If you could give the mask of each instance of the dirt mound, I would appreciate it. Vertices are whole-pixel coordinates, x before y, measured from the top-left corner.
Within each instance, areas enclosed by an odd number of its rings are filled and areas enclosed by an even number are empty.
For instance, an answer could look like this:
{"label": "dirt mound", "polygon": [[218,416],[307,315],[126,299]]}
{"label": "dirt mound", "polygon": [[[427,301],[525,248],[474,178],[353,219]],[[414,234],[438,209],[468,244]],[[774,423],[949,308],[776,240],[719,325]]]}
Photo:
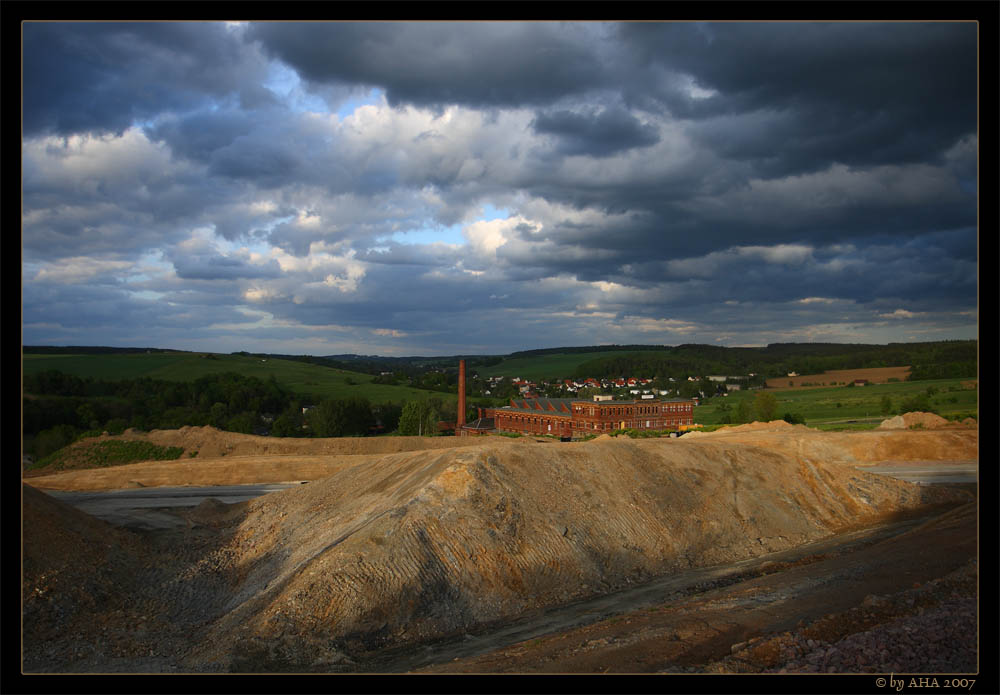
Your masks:
{"label": "dirt mound", "polygon": [[226,663],[239,670],[306,669],[377,649],[468,630],[476,626],[593,595],[676,570],[740,560],[789,547],[924,505],[957,499],[958,492],[926,488],[840,466],[794,460],[777,452],[706,439],[679,446],[670,442],[612,440],[552,447],[482,445],[462,450],[414,452],[367,458],[321,481],[251,500],[217,555],[232,583],[224,611],[192,654],[189,664]]}
{"label": "dirt mound", "polygon": [[454,437],[429,437],[407,436],[378,437],[306,438],[256,436],[223,431],[207,427],[185,427],[178,430],[154,430],[144,435],[147,440],[162,446],[182,446],[187,454],[197,452],[198,457],[301,454],[318,455],[330,454],[347,455],[382,454],[466,446],[470,443],[468,438]]}
{"label": "dirt mound", "polygon": [[[67,633],[90,630],[97,615],[120,595],[134,589],[141,570],[148,560],[147,548],[140,537],[111,526],[26,485],[22,485],[23,503],[23,564],[22,587],[24,636],[26,644],[45,645]],[[32,656],[26,648],[26,659]]]}
{"label": "dirt mound", "polygon": [[762,422],[756,421],[741,425],[723,427],[713,432],[691,431],[684,436],[688,437],[695,435],[709,435],[717,433],[735,433],[765,431],[790,432],[813,432],[818,431],[804,425],[798,424],[791,424],[784,420],[774,420],[767,422]]}
{"label": "dirt mound", "polygon": [[[272,437],[242,434],[220,430],[210,426],[186,426],[179,429],[144,432],[130,428],[120,435],[103,434],[99,437],[87,438],[70,445],[63,469],[77,469],[83,467],[83,457],[72,457],[73,450],[83,450],[98,441],[118,440],[147,442],[165,447],[179,447],[184,450],[179,460],[196,458],[217,458],[227,456],[305,455],[349,455],[382,454],[466,446],[474,442],[468,438],[452,437],[374,437],[314,438]],[[45,471],[33,471],[36,475]]]}
{"label": "dirt mound", "polygon": [[725,428],[711,433],[687,434],[680,441],[690,443],[717,441],[752,445],[783,452],[801,461],[848,464],[853,465],[887,461],[970,461],[978,458],[978,431],[964,428],[929,430],[878,430],[847,432],[825,432],[807,429],[788,433],[778,430],[759,430],[739,431],[735,428]]}
{"label": "dirt mound", "polygon": [[240,519],[245,512],[247,503],[243,502],[232,504],[227,504],[215,498],[207,498],[195,508],[181,512],[182,516],[191,522],[212,527],[221,527]]}
{"label": "dirt mound", "polygon": [[951,426],[955,424],[933,413],[921,412],[909,412],[883,421],[879,426],[879,429],[906,429],[915,428],[932,429]]}

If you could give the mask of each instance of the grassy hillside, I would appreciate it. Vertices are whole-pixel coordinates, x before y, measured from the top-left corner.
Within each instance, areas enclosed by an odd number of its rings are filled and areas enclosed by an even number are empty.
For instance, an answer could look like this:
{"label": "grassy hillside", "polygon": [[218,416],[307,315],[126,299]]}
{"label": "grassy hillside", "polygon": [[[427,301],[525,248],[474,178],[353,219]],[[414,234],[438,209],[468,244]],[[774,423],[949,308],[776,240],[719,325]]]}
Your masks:
{"label": "grassy hillside", "polygon": [[[477,367],[476,371],[483,377],[497,376],[516,377],[529,380],[536,380],[558,378],[569,378],[579,365],[597,359],[622,355],[620,351],[609,351],[605,352],[591,352],[547,354],[508,358],[503,359],[499,364],[487,367]],[[638,351],[630,354],[660,354],[652,351]]]}
{"label": "grassy hillside", "polygon": [[[928,398],[932,406],[941,417],[976,415],[978,411],[978,390],[963,387],[964,379],[943,379],[914,382],[905,382],[852,387],[843,386],[826,388],[786,390],[767,390],[778,399],[777,418],[788,412],[804,417],[807,425],[848,425],[850,420],[876,425],[891,415],[881,414],[881,402],[884,396],[889,396],[896,411],[906,399],[927,393],[928,388],[935,392]],[[695,422],[708,425],[719,423],[723,415],[722,408],[726,406],[735,411],[741,400],[754,398],[759,391],[732,392],[728,397],[711,399],[704,405],[695,408],[694,416]]]}
{"label": "grassy hillside", "polygon": [[297,393],[314,395],[319,398],[365,397],[374,404],[426,399],[436,395],[447,399],[449,395],[401,386],[373,384],[371,375],[329,368],[302,362],[276,359],[264,359],[252,356],[170,352],[172,353],[56,355],[24,354],[22,363],[25,375],[48,370],[55,370],[83,378],[106,380],[120,380],[146,377],[166,381],[191,382],[202,376],[227,372],[236,372],[242,375],[266,380],[273,376],[277,382]]}

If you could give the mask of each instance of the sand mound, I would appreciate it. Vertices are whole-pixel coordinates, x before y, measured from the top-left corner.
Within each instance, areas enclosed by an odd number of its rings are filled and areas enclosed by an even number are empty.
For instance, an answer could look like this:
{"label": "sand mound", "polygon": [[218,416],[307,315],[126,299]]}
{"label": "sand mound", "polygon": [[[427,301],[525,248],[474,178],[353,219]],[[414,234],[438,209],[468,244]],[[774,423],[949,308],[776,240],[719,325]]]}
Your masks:
{"label": "sand mound", "polygon": [[[92,467],[84,453],[94,442],[111,440],[142,441],[165,447],[179,447],[183,450],[181,456],[171,463],[188,462],[192,460],[233,456],[313,456],[386,454],[407,451],[430,450],[475,445],[475,438],[455,437],[433,437],[401,436],[397,437],[287,438],[250,435],[224,431],[210,426],[186,426],[179,429],[144,432],[130,428],[119,435],[106,435],[83,439],[67,447],[61,470],[82,470]],[[52,474],[44,468],[25,472],[26,478]]]}
{"label": "sand mound", "polygon": [[757,446],[779,451],[802,461],[856,465],[884,461],[970,461],[978,458],[978,431],[962,428],[927,430],[903,430],[885,429],[851,432],[825,432],[807,429],[790,433],[762,430],[740,432],[730,427],[696,437],[690,432],[680,442],[722,441]]}
{"label": "sand mound", "polygon": [[879,426],[879,429],[905,429],[914,428],[933,429],[942,427],[953,426],[953,423],[944,418],[932,413],[922,412],[909,412],[883,421]]}
{"label": "sand mound", "polygon": [[482,624],[607,591],[671,571],[743,559],[789,547],[905,510],[954,499],[959,493],[917,486],[845,467],[796,460],[778,452],[703,439],[686,445],[664,441],[596,441],[553,447],[500,446],[491,442],[462,450],[413,452],[368,458],[324,480],[252,500],[217,555],[225,558],[232,585],[224,611],[192,654],[190,663],[228,663],[240,670],[268,670],[279,652],[282,669],[305,668],[375,649],[468,630]]}
{"label": "sand mound", "polygon": [[713,432],[706,432],[695,430],[683,435],[689,437],[693,435],[709,435],[721,433],[728,434],[733,433],[770,431],[771,432],[813,432],[818,431],[801,424],[791,424],[784,420],[775,420],[767,422],[761,422],[757,421],[741,425],[732,425],[723,427]]}

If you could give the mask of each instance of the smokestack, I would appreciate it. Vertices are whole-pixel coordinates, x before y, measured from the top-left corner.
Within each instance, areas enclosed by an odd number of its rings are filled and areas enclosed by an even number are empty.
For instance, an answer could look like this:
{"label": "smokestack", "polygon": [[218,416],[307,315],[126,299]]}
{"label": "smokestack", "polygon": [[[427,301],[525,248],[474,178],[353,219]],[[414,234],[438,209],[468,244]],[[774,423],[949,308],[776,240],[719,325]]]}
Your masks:
{"label": "smokestack", "polygon": [[458,414],[456,426],[456,435],[460,435],[461,429],[465,423],[466,409],[465,360],[460,360],[459,368],[458,391]]}

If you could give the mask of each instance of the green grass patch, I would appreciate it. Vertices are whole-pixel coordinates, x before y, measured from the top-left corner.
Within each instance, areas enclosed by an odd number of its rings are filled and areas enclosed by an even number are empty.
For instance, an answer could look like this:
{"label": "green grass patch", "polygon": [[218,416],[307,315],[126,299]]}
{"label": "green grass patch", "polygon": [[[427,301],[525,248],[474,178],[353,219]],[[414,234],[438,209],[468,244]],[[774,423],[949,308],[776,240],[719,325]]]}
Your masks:
{"label": "green grass patch", "polygon": [[648,430],[632,429],[628,428],[624,430],[620,429],[607,433],[615,437],[623,435],[633,439],[668,437],[672,433],[678,430],[669,429],[659,430],[654,429]]}
{"label": "green grass patch", "polygon": [[[516,377],[535,381],[554,378],[569,378],[580,364],[594,360],[609,357],[620,357],[627,354],[620,351],[608,351],[606,352],[562,353],[505,359],[496,365],[478,367],[474,370],[482,377],[503,376],[510,378]],[[650,354],[663,356],[663,352],[636,351],[627,353],[640,355]]]}
{"label": "green grass patch", "polygon": [[206,353],[151,353],[145,354],[48,355],[24,354],[22,363],[25,376],[52,369],[79,377],[110,381],[144,378],[180,382],[192,382],[201,377],[219,373],[235,372],[247,377],[255,377],[265,381],[272,377],[280,384],[297,394],[313,397],[318,400],[356,396],[366,398],[373,404],[418,400],[422,401],[436,396],[448,403],[458,402],[456,395],[396,385],[374,384],[372,375],[290,360]]}
{"label": "green grass patch", "polygon": [[71,463],[77,468],[93,468],[115,466],[151,460],[177,460],[183,453],[183,447],[163,447],[148,442],[115,440],[108,440],[69,447],[65,447],[42,459],[32,466],[33,469],[50,468],[61,470]]}
{"label": "green grass patch", "polygon": [[[829,430],[873,429],[885,419],[898,414],[901,406],[907,400],[930,391],[929,402],[937,414],[948,419],[960,419],[969,416],[978,418],[978,390],[962,388],[962,382],[969,379],[950,379],[874,384],[860,387],[844,386],[789,390],[764,390],[777,398],[776,420],[788,412],[804,417],[806,426]],[[694,422],[706,425],[721,424],[724,418],[734,415],[741,401],[748,400],[751,406],[758,391],[737,391],[726,397],[715,397],[694,409]],[[888,413],[882,413],[882,401],[888,395],[894,409]]]}

